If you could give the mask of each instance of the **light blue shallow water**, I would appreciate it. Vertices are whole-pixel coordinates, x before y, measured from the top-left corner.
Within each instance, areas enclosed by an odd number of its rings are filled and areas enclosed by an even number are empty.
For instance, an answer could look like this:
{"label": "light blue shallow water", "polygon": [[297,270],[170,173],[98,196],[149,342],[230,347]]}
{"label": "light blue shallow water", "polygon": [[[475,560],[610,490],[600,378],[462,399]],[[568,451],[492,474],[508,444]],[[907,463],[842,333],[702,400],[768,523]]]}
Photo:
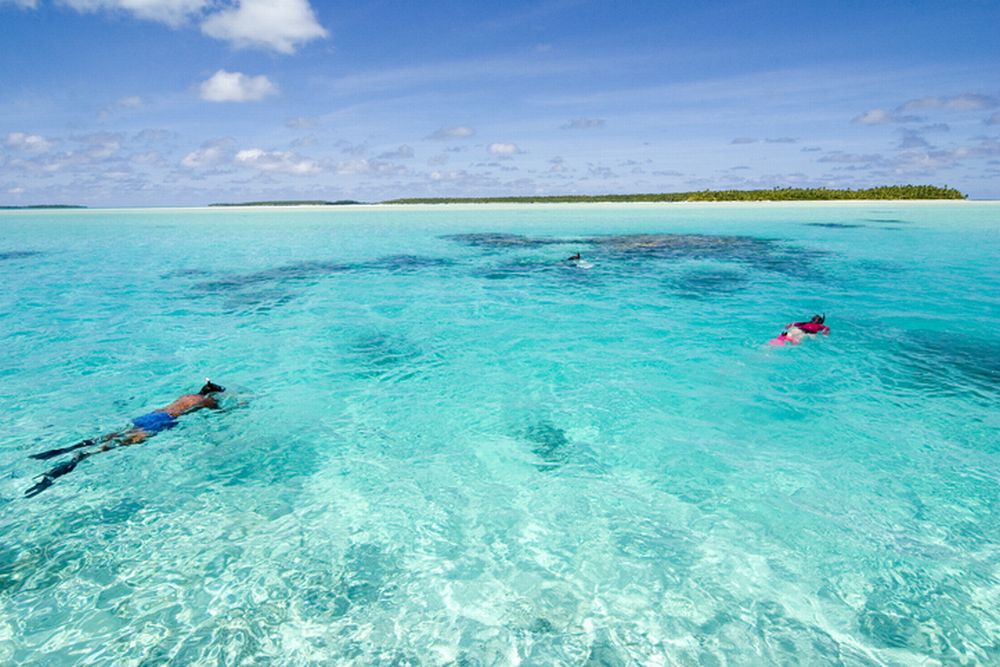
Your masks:
{"label": "light blue shallow water", "polygon": [[[731,206],[36,212],[0,215],[0,664],[313,664],[456,665],[997,664],[1000,660],[1000,334],[1000,206],[990,204]],[[108,431],[199,386],[204,375],[239,388],[241,406],[218,413],[199,412],[142,445],[93,456],[33,500],[20,495],[50,465],[27,455]],[[793,348],[767,347],[783,323],[825,311],[834,334]],[[578,250],[594,267],[572,268],[557,261]]]}

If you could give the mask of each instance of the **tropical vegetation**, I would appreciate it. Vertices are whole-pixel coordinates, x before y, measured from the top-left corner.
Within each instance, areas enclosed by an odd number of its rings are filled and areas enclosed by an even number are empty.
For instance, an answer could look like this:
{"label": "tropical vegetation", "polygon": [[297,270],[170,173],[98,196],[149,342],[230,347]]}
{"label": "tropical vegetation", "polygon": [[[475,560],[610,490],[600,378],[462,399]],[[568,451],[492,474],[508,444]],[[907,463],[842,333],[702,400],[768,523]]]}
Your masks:
{"label": "tropical vegetation", "polygon": [[779,201],[873,200],[905,200],[966,199],[965,195],[954,188],[925,185],[893,185],[861,189],[794,188],[780,188],[753,190],[710,190],[669,193],[586,195],[444,198],[406,198],[387,201],[382,203],[397,204],[495,203],[578,203],[669,202]]}

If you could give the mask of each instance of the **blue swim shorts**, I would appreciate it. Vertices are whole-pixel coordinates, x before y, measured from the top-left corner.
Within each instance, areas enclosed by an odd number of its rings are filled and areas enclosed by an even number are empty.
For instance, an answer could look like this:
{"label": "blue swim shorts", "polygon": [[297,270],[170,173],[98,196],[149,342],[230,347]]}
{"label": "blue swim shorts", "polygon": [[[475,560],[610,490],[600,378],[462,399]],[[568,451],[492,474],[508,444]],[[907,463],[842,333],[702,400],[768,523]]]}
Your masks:
{"label": "blue swim shorts", "polygon": [[138,429],[150,433],[156,433],[176,426],[178,422],[176,418],[163,411],[154,411],[147,414],[132,419],[132,424]]}

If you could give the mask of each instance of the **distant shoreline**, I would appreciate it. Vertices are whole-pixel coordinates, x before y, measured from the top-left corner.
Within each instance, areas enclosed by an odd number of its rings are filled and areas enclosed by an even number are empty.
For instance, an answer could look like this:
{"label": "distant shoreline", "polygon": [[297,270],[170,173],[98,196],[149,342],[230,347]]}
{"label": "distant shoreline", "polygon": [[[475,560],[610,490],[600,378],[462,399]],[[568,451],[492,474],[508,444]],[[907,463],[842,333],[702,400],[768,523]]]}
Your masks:
{"label": "distant shoreline", "polygon": [[888,186],[863,190],[784,189],[744,191],[703,191],[695,193],[677,193],[621,195],[510,197],[456,198],[406,198],[367,203],[353,200],[275,200],[208,204],[210,205],[125,207],[103,206],[93,208],[79,205],[48,205],[0,206],[0,211],[41,212],[119,210],[149,211],[164,210],[272,210],[276,209],[323,210],[377,210],[411,208],[467,207],[471,209],[500,208],[583,206],[609,207],[632,206],[642,207],[671,206],[744,206],[787,206],[945,204],[961,203],[976,204],[1000,203],[997,199],[969,199],[957,190],[932,186]]}
{"label": "distant shoreline", "polygon": [[[964,200],[968,197],[954,188],[927,185],[893,185],[861,189],[797,188],[781,188],[750,190],[712,190],[666,193],[613,194],[599,195],[560,195],[473,197],[430,197],[400,198],[378,202],[384,205],[497,204],[524,204],[643,203],[718,202],[843,201],[873,200],[886,201],[935,200]],[[236,203],[213,203],[208,207],[263,207],[373,205],[353,200],[326,201],[322,200],[271,200]]]}
{"label": "distant shoreline", "polygon": [[931,207],[940,206],[1000,206],[1000,199],[984,199],[980,200],[855,200],[827,201],[766,201],[744,202],[641,202],[605,203],[471,204],[390,204],[382,203],[336,206],[310,205],[227,207],[192,206],[132,207],[102,207],[71,209],[0,209],[0,214],[21,215],[84,215],[111,212],[146,214],[187,212],[217,213],[221,215],[227,212],[262,213],[277,211],[312,213],[323,212],[355,213],[359,214],[392,211],[417,211],[452,210],[483,211],[579,209],[602,209],[631,208],[637,209],[676,208],[694,209],[703,208],[788,208],[805,207],[840,208],[850,209],[868,206]]}
{"label": "distant shoreline", "polygon": [[75,210],[82,209],[86,209],[89,207],[82,205],[47,204],[41,204],[37,205],[25,205],[21,206],[5,205],[0,205],[0,210],[54,210],[71,209]]}
{"label": "distant shoreline", "polygon": [[474,204],[478,203],[497,204],[572,203],[624,203],[643,202],[666,203],[683,202],[832,201],[878,200],[883,201],[918,200],[966,200],[967,196],[954,188],[926,185],[914,185],[906,184],[857,189],[801,188],[781,188],[750,190],[709,190],[667,193],[656,193],[593,195],[518,196],[501,197],[403,198],[381,202],[387,204]]}

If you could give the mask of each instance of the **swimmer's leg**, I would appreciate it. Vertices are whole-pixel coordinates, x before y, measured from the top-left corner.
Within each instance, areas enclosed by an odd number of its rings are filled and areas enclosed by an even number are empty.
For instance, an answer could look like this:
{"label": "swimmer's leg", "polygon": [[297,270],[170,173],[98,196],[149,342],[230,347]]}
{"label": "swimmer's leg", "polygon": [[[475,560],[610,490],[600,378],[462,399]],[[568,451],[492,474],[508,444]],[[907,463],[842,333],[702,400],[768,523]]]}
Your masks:
{"label": "swimmer's leg", "polygon": [[141,429],[135,428],[120,434],[115,434],[116,437],[105,443],[99,450],[103,452],[121,446],[126,446],[138,444],[144,441],[154,434]]}
{"label": "swimmer's leg", "polygon": [[56,456],[82,448],[92,446],[100,442],[107,442],[122,435],[116,432],[105,435],[98,439],[86,439],[80,442],[70,446],[61,448],[57,448],[36,454],[30,455],[29,458],[40,460],[47,460]]}

